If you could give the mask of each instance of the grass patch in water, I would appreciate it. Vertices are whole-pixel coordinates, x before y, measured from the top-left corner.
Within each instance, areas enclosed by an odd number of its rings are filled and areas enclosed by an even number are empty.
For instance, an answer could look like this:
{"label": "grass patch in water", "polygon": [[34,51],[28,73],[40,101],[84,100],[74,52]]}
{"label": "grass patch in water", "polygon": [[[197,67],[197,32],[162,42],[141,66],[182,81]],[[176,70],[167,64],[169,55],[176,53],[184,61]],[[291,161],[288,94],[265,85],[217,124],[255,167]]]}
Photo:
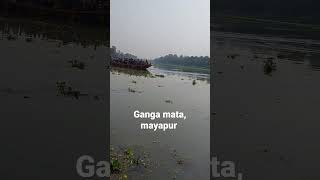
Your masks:
{"label": "grass patch in water", "polygon": [[112,146],[110,150],[111,157],[110,162],[111,176],[111,180],[123,180],[128,179],[128,174],[133,171],[146,171],[150,164],[150,160],[148,154],[144,151],[139,148],[133,146],[129,146],[129,147],[114,149]]}

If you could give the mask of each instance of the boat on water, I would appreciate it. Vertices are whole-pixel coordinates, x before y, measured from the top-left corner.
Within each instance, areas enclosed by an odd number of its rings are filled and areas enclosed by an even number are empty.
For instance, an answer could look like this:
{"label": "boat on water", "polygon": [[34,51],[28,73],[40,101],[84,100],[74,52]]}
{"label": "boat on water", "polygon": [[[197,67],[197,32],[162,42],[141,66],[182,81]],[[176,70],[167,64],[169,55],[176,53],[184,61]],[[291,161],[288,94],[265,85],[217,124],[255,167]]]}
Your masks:
{"label": "boat on water", "polygon": [[134,59],[112,59],[111,63],[112,67],[115,67],[126,68],[138,70],[148,70],[146,69],[150,67],[153,65],[146,60]]}

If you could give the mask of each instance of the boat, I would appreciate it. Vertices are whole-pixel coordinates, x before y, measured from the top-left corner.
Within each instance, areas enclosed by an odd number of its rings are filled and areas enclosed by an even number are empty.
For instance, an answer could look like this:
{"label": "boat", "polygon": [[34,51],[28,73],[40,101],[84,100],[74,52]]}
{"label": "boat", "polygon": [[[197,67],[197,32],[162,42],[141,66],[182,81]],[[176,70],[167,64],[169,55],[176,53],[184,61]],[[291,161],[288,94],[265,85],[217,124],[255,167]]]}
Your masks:
{"label": "boat", "polygon": [[111,66],[114,67],[126,68],[138,70],[148,70],[146,69],[152,66],[147,60],[133,59],[113,59],[111,62]]}

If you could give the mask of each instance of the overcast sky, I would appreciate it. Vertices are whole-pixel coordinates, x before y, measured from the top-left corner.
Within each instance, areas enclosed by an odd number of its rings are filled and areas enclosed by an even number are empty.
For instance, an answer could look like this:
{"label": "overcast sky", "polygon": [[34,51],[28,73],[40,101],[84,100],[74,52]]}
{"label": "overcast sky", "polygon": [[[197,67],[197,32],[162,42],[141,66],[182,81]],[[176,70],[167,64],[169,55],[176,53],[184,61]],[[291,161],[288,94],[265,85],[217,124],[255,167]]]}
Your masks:
{"label": "overcast sky", "polygon": [[111,22],[110,26],[111,30],[111,45],[116,46],[118,50],[136,55],[140,58],[154,58],[169,54],[180,54],[192,56],[209,56],[210,48],[210,0],[111,0]]}

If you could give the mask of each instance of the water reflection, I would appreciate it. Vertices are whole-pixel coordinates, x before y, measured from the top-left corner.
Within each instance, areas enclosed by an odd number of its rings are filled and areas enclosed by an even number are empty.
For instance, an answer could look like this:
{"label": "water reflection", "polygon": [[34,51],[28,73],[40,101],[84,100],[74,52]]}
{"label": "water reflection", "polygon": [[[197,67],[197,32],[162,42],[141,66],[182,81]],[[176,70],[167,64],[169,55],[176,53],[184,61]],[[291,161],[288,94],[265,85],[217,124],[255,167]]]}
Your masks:
{"label": "water reflection", "polygon": [[319,67],[320,42],[316,40],[284,38],[283,37],[219,32],[213,32],[220,41],[214,41],[214,66],[215,72],[214,76],[215,87],[213,95],[214,113],[214,123],[213,130],[214,134],[211,139],[213,150],[213,156],[231,158],[240,164],[240,168],[247,179],[261,179],[262,175],[266,179],[302,179],[320,177],[317,173],[304,169],[307,163],[310,167],[317,167],[319,144],[314,144],[309,140],[319,135],[319,117],[318,108],[320,104],[319,85],[320,76]]}
{"label": "water reflection", "polygon": [[235,54],[235,58],[229,58],[238,61],[243,64],[249,63],[251,61],[257,61],[262,62],[267,60],[271,58],[277,61],[281,62],[288,61],[295,64],[302,64],[309,63],[311,70],[318,70],[317,66],[318,59],[320,52],[320,41],[316,40],[304,39],[293,39],[280,37],[270,36],[261,36],[250,34],[229,33],[225,32],[215,32],[215,38],[216,40],[214,45],[215,51],[215,56],[219,56],[220,59],[228,59],[228,55],[229,56]]}
{"label": "water reflection", "polygon": [[[99,27],[89,27],[81,24],[73,25],[53,22],[49,20],[43,21],[31,21],[20,16],[19,18],[0,18],[0,43],[1,55],[0,78],[0,105],[7,108],[0,108],[2,123],[0,133],[4,143],[8,145],[3,150],[8,156],[3,158],[3,162],[7,165],[3,171],[9,172],[17,170],[17,164],[25,168],[19,169],[19,173],[11,173],[10,178],[19,179],[23,176],[32,178],[47,177],[49,173],[52,179],[58,179],[62,177],[69,179],[79,179],[78,175],[74,169],[77,157],[88,153],[96,159],[105,160],[108,155],[106,124],[106,100],[107,94],[106,63],[108,50],[106,32],[104,26]],[[59,164],[58,167],[53,168],[52,164]],[[71,159],[69,162],[61,159]],[[40,169],[36,173],[34,169]]]}
{"label": "water reflection", "polygon": [[[128,170],[128,177],[133,180],[152,179],[177,179],[185,180],[204,179],[209,179],[209,93],[210,87],[208,74],[191,73],[161,69],[154,67],[150,67],[147,72],[138,73],[129,69],[113,70],[110,75],[111,97],[111,144],[118,153],[122,154],[128,150],[136,152],[136,146],[148,155],[140,157],[147,162],[148,166],[142,172],[140,168],[135,168]],[[150,121],[146,119],[134,119],[133,112],[137,110],[148,112],[161,112],[183,111],[187,117],[187,120],[169,119],[161,119]],[[149,123],[178,123],[177,129],[165,131],[142,130],[139,125],[144,122]],[[201,147],[196,149],[192,147]]]}

